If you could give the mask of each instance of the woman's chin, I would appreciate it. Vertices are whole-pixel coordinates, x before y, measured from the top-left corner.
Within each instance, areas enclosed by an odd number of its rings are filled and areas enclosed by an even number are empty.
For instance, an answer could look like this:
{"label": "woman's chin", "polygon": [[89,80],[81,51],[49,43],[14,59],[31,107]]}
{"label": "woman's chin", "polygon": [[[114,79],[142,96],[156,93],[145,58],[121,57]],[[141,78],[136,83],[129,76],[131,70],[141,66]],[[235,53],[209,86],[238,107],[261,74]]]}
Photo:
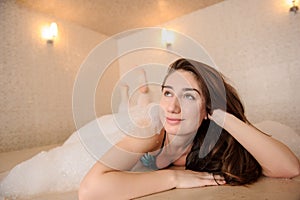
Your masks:
{"label": "woman's chin", "polygon": [[170,135],[174,135],[178,134],[179,130],[179,127],[169,126],[165,125],[164,127],[166,132]]}
{"label": "woman's chin", "polygon": [[184,135],[187,133],[183,130],[182,130],[180,126],[168,125],[166,123],[164,127],[165,129],[169,136],[170,135]]}

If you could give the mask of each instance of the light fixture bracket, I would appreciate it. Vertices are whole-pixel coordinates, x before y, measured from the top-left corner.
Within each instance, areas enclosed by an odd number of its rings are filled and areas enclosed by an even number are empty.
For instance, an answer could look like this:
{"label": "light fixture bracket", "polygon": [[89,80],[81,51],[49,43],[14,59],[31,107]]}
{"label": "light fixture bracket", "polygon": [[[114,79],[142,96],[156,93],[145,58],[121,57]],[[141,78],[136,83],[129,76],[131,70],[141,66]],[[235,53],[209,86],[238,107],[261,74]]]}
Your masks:
{"label": "light fixture bracket", "polygon": [[295,0],[292,1],[293,6],[291,7],[289,11],[292,12],[294,12],[295,15],[297,13],[299,9],[295,2]]}

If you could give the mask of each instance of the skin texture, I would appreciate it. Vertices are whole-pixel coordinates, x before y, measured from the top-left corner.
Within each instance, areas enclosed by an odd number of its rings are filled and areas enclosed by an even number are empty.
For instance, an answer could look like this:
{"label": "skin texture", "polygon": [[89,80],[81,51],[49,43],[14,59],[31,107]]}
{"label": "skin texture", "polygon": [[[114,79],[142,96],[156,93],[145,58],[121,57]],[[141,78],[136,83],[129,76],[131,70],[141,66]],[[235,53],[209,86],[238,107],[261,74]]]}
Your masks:
{"label": "skin texture", "polygon": [[[272,177],[285,177],[289,178],[298,175],[300,170],[299,161],[294,155],[286,146],[263,133],[257,129],[232,115],[219,109],[213,110],[209,113],[206,112],[206,103],[203,97],[198,81],[192,73],[182,70],[178,70],[167,77],[162,90],[162,97],[160,103],[161,109],[160,118],[164,125],[164,130],[147,138],[137,138],[130,136],[126,136],[102,157],[100,161],[95,164],[86,176],[81,183],[79,191],[79,200],[114,199],[129,199],[176,188],[189,188],[221,185],[226,183],[223,177],[218,175],[213,176],[211,173],[203,172],[198,172],[182,169],[185,165],[186,157],[192,146],[192,142],[201,123],[205,120],[210,119],[230,133],[246,150],[252,154],[262,167],[264,175]],[[145,153],[149,152],[155,154],[161,147],[165,131],[166,135],[165,145],[161,152],[157,158],[157,165],[161,170],[146,172],[129,172],[129,170],[138,163],[141,156]],[[149,90],[142,87],[141,92],[146,92]],[[167,168],[166,167],[173,163],[175,167]]]}
{"label": "skin texture", "polygon": [[202,121],[206,116],[207,114],[205,110],[205,103],[203,99],[200,95],[200,89],[196,81],[191,73],[184,71],[180,70],[180,71],[172,73],[165,83],[162,90],[162,97],[160,103],[163,113],[161,113],[161,121],[164,121],[164,127],[167,133],[174,135],[179,135],[192,134],[196,132],[200,125]]}

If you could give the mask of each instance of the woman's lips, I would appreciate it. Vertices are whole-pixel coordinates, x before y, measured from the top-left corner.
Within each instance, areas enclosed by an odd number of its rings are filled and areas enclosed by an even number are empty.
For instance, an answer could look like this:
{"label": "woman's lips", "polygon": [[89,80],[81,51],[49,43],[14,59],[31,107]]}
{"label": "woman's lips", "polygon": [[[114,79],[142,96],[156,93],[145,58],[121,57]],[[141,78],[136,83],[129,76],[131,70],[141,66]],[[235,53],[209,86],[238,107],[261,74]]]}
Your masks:
{"label": "woman's lips", "polygon": [[175,125],[179,124],[184,120],[182,119],[174,118],[166,117],[166,120],[168,124]]}

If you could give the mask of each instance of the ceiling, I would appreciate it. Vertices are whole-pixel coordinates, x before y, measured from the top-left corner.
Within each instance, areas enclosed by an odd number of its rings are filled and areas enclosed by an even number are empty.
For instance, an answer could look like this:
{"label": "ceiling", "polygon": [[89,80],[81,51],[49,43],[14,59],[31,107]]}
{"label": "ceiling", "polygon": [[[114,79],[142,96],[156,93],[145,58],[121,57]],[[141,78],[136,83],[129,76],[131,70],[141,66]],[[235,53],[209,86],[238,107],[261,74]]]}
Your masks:
{"label": "ceiling", "polygon": [[17,3],[32,10],[43,13],[51,17],[61,19],[75,23],[103,34],[110,36],[128,30],[136,28],[156,26],[181,16],[217,3],[224,1],[225,0],[17,0]]}

